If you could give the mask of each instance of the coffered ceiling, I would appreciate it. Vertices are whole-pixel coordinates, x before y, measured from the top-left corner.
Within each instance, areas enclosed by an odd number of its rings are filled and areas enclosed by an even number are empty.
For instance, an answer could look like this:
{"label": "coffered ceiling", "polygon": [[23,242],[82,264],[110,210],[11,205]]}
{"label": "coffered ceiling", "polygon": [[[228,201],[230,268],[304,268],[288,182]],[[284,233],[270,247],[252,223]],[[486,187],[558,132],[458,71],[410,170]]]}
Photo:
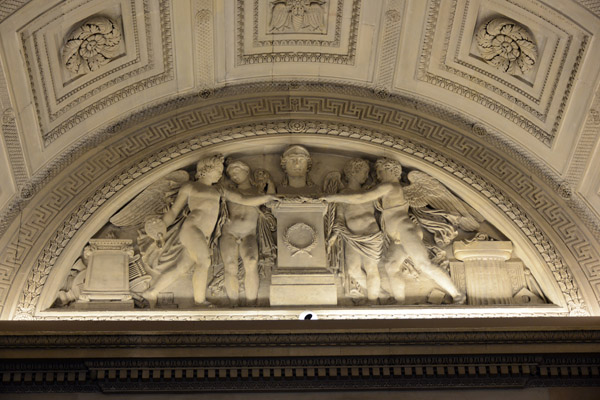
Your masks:
{"label": "coffered ceiling", "polygon": [[[526,154],[541,161],[562,178],[596,210],[600,210],[600,179],[590,167],[600,157],[595,150],[599,120],[595,100],[600,60],[597,39],[599,29],[598,2],[498,0],[363,1],[357,0],[297,1],[165,1],[140,0],[34,1],[2,1],[1,6],[2,80],[0,84],[0,99],[3,115],[3,147],[0,161],[13,177],[3,180],[0,204],[7,205],[20,188],[84,138],[131,113],[173,97],[249,82],[291,81],[334,82],[370,88],[382,95],[399,94],[425,100],[469,117],[501,139],[517,144]],[[106,31],[93,17],[103,17],[115,25]],[[72,36],[85,25],[90,35]],[[103,61],[79,65],[98,55]],[[309,17],[319,21],[314,27],[309,24]],[[119,41],[108,49],[107,41]],[[68,60],[68,52],[78,55]],[[520,68],[526,58],[526,71]]]}

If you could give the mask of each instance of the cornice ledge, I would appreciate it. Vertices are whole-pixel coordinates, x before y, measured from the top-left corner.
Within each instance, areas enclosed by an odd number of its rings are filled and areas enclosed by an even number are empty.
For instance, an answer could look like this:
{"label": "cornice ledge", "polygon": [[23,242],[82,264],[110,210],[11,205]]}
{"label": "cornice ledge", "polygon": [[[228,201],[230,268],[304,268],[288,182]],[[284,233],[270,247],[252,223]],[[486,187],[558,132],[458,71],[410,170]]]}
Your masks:
{"label": "cornice ledge", "polygon": [[498,330],[496,331],[482,331],[458,332],[454,331],[388,332],[352,332],[348,333],[330,332],[304,333],[233,333],[221,331],[213,333],[172,333],[154,334],[126,333],[112,334],[51,334],[43,333],[31,335],[5,334],[0,336],[0,351],[6,350],[38,348],[43,349],[57,349],[77,347],[79,349],[124,348],[179,348],[204,347],[307,347],[382,346],[428,345],[439,346],[457,345],[504,344],[536,345],[545,344],[600,344],[600,330],[558,330],[552,331],[526,330],[518,331]]}

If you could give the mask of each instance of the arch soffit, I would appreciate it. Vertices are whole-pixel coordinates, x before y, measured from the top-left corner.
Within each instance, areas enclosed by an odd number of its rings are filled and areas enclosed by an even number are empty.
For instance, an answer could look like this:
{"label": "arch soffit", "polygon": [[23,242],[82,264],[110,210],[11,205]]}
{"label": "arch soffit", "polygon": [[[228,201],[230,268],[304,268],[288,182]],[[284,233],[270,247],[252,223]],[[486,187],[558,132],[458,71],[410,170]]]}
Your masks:
{"label": "arch soffit", "polygon": [[[101,145],[81,155],[37,194],[27,207],[31,211],[45,208],[44,201],[60,193],[64,205],[47,226],[52,235],[38,235],[43,244],[39,253],[30,251],[20,275],[27,277],[25,288],[19,295],[16,317],[30,315],[58,255],[68,244],[64,237],[71,237],[100,210],[107,199],[118,193],[124,198],[132,196],[130,188],[143,177],[149,182],[161,167],[170,169],[192,157],[198,157],[228,143],[274,138],[293,141],[308,137],[329,141],[341,138],[348,142],[368,144],[383,154],[392,153],[404,160],[411,160],[434,175],[446,175],[445,183],[464,197],[468,191],[461,189],[461,185],[487,198],[488,203],[510,219],[537,249],[555,278],[571,310],[576,313],[586,307],[594,314],[598,298],[587,284],[584,260],[575,250],[579,244],[564,241],[554,224],[535,204],[541,201],[563,211],[563,220],[573,221],[577,218],[553,189],[553,181],[532,176],[522,163],[510,158],[515,155],[490,148],[491,133],[481,126],[474,129],[468,120],[458,115],[439,112],[426,116],[428,108],[404,99],[359,98],[347,95],[295,92],[287,91],[258,96],[238,96],[213,95],[203,101],[198,98],[179,99],[169,110],[142,123],[136,121],[144,117],[144,110],[129,121],[112,127],[113,133]],[[105,169],[100,179],[86,181],[77,171],[97,170],[103,165]],[[70,179],[76,179],[85,190],[68,194],[64,189]],[[578,289],[574,282],[573,274],[580,284]],[[101,133],[93,141],[100,142]],[[588,241],[591,250],[597,249]],[[439,121],[445,116],[446,122]]]}

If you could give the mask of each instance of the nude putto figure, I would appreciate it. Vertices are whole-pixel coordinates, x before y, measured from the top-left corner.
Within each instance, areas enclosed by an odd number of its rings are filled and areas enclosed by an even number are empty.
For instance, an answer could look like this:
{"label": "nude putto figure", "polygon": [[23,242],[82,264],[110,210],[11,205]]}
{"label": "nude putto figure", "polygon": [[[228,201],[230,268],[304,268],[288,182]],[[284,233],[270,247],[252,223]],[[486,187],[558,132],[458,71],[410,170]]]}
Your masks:
{"label": "nude putto figure", "polygon": [[[245,273],[244,281],[247,306],[253,304],[257,301],[259,284],[258,261],[259,253],[258,248],[257,231],[259,216],[258,207],[245,205],[230,200],[227,201],[228,219],[223,227],[219,245],[221,255],[224,265],[224,280],[226,292],[232,304],[237,305],[239,301],[238,260],[241,257]],[[236,187],[238,192],[243,195],[256,195],[259,191],[250,183],[250,167],[244,162],[237,160],[230,163],[225,170],[227,174]]]}
{"label": "nude putto figure", "polygon": [[209,243],[219,217],[221,196],[228,201],[247,206],[257,206],[270,201],[276,201],[277,197],[270,195],[246,196],[215,185],[222,178],[224,158],[221,154],[201,159],[197,164],[196,181],[186,183],[180,188],[176,198],[170,210],[163,215],[160,229],[153,229],[159,232],[153,236],[157,240],[166,233],[166,228],[171,225],[186,206],[190,211],[182,225],[179,234],[179,239],[184,249],[175,265],[157,278],[142,295],[149,302],[152,307],[156,305],[157,297],[160,292],[188,271],[193,270],[192,281],[195,304],[206,304],[206,291],[209,268],[211,264],[211,252]]}

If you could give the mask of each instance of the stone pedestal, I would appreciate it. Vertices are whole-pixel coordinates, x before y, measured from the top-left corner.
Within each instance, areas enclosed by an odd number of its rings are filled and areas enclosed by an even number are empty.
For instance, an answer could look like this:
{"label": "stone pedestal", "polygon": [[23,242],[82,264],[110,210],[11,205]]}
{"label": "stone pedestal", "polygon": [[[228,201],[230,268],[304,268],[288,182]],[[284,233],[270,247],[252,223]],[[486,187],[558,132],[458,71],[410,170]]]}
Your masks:
{"label": "stone pedestal", "polygon": [[271,306],[292,305],[337,305],[337,292],[334,275],[328,271],[323,220],[327,206],[320,202],[294,202],[285,200],[272,210],[277,219],[277,245],[278,251],[277,266],[272,275],[270,289],[270,302]]}
{"label": "stone pedestal", "polygon": [[85,281],[76,306],[80,308],[95,309],[99,307],[103,309],[128,309],[134,307],[129,286],[129,260],[133,255],[132,241],[117,239],[91,239],[85,249],[84,254],[88,264]]}
{"label": "stone pedestal", "polygon": [[468,305],[495,305],[523,303],[522,298],[529,297],[532,303],[536,302],[537,297],[527,289],[524,264],[519,260],[511,260],[513,247],[511,242],[505,241],[481,241],[466,244],[461,242],[455,242],[453,246],[454,250],[454,257],[459,261],[450,263],[452,278],[459,289],[467,293]]}

